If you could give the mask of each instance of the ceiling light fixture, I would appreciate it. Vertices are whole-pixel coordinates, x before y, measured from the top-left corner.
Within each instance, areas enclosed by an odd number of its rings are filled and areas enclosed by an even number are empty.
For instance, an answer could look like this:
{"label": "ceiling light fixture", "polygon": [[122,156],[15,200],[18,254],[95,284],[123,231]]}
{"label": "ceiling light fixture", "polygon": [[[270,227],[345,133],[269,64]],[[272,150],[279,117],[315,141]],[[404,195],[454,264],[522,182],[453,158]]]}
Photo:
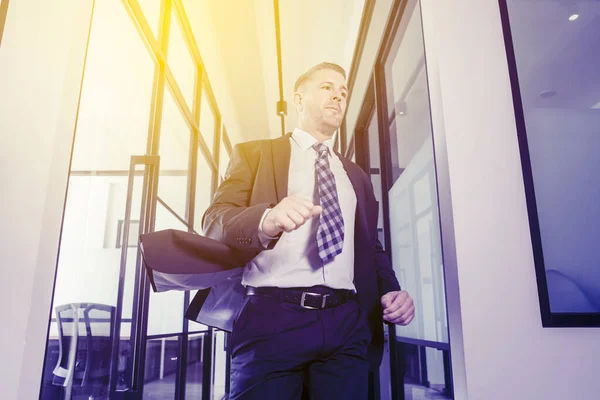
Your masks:
{"label": "ceiling light fixture", "polygon": [[545,90],[539,93],[539,97],[543,99],[547,99],[556,96],[557,92],[553,90]]}
{"label": "ceiling light fixture", "polygon": [[574,21],[578,19],[579,18],[579,14],[575,13],[571,15],[570,14],[569,21]]}

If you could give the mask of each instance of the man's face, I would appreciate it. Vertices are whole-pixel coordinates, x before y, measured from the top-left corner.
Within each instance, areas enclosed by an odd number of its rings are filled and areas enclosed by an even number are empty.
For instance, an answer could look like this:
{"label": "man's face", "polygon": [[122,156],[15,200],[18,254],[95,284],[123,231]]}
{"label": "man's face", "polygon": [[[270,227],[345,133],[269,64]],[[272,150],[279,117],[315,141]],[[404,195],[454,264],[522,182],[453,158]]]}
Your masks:
{"label": "man's face", "polygon": [[298,92],[300,97],[297,101],[296,105],[304,125],[310,127],[328,135],[332,135],[340,126],[346,109],[348,92],[345,79],[339,72],[329,69],[324,69],[314,72],[311,76],[299,89]]}

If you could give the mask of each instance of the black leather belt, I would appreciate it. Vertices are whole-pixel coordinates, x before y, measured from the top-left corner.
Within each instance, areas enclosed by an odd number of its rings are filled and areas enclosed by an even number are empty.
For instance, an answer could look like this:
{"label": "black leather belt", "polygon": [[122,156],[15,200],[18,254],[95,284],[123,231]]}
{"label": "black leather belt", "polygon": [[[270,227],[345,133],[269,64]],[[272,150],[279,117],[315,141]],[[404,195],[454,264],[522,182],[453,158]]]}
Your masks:
{"label": "black leather belt", "polygon": [[319,309],[335,307],[348,301],[356,299],[356,293],[350,290],[340,289],[319,288],[319,291],[324,291],[327,293],[318,293],[310,288],[289,288],[267,287],[254,287],[248,286],[246,289],[246,295],[259,295],[267,297],[276,298],[282,301],[300,305],[301,307],[309,309]]}

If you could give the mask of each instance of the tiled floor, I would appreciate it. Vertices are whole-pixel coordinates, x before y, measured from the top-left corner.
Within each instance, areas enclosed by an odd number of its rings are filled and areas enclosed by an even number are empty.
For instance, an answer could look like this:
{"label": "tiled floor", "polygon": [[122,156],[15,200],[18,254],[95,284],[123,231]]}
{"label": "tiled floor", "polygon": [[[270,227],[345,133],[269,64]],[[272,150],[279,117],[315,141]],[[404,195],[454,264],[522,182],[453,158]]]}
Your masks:
{"label": "tiled floor", "polygon": [[[172,374],[162,379],[145,384],[144,389],[144,400],[162,400],[174,397],[175,385],[175,375]],[[405,400],[450,400],[451,398],[445,396],[441,393],[441,389],[433,388],[426,388],[415,384],[405,383]],[[202,363],[195,363],[188,366],[188,371],[186,386],[186,399],[200,399],[202,387],[201,381],[202,367]]]}

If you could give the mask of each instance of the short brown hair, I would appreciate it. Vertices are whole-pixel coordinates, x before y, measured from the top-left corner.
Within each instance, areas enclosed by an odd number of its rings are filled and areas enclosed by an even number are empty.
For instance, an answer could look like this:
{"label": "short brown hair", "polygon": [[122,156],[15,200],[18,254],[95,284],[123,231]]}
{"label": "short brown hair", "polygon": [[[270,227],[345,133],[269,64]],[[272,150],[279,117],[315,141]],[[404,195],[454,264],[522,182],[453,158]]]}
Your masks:
{"label": "short brown hair", "polygon": [[298,88],[308,80],[314,72],[321,70],[328,69],[338,72],[346,79],[346,72],[342,67],[337,64],[328,62],[324,62],[314,66],[309,69],[297,79],[294,85],[294,93],[298,91]]}

